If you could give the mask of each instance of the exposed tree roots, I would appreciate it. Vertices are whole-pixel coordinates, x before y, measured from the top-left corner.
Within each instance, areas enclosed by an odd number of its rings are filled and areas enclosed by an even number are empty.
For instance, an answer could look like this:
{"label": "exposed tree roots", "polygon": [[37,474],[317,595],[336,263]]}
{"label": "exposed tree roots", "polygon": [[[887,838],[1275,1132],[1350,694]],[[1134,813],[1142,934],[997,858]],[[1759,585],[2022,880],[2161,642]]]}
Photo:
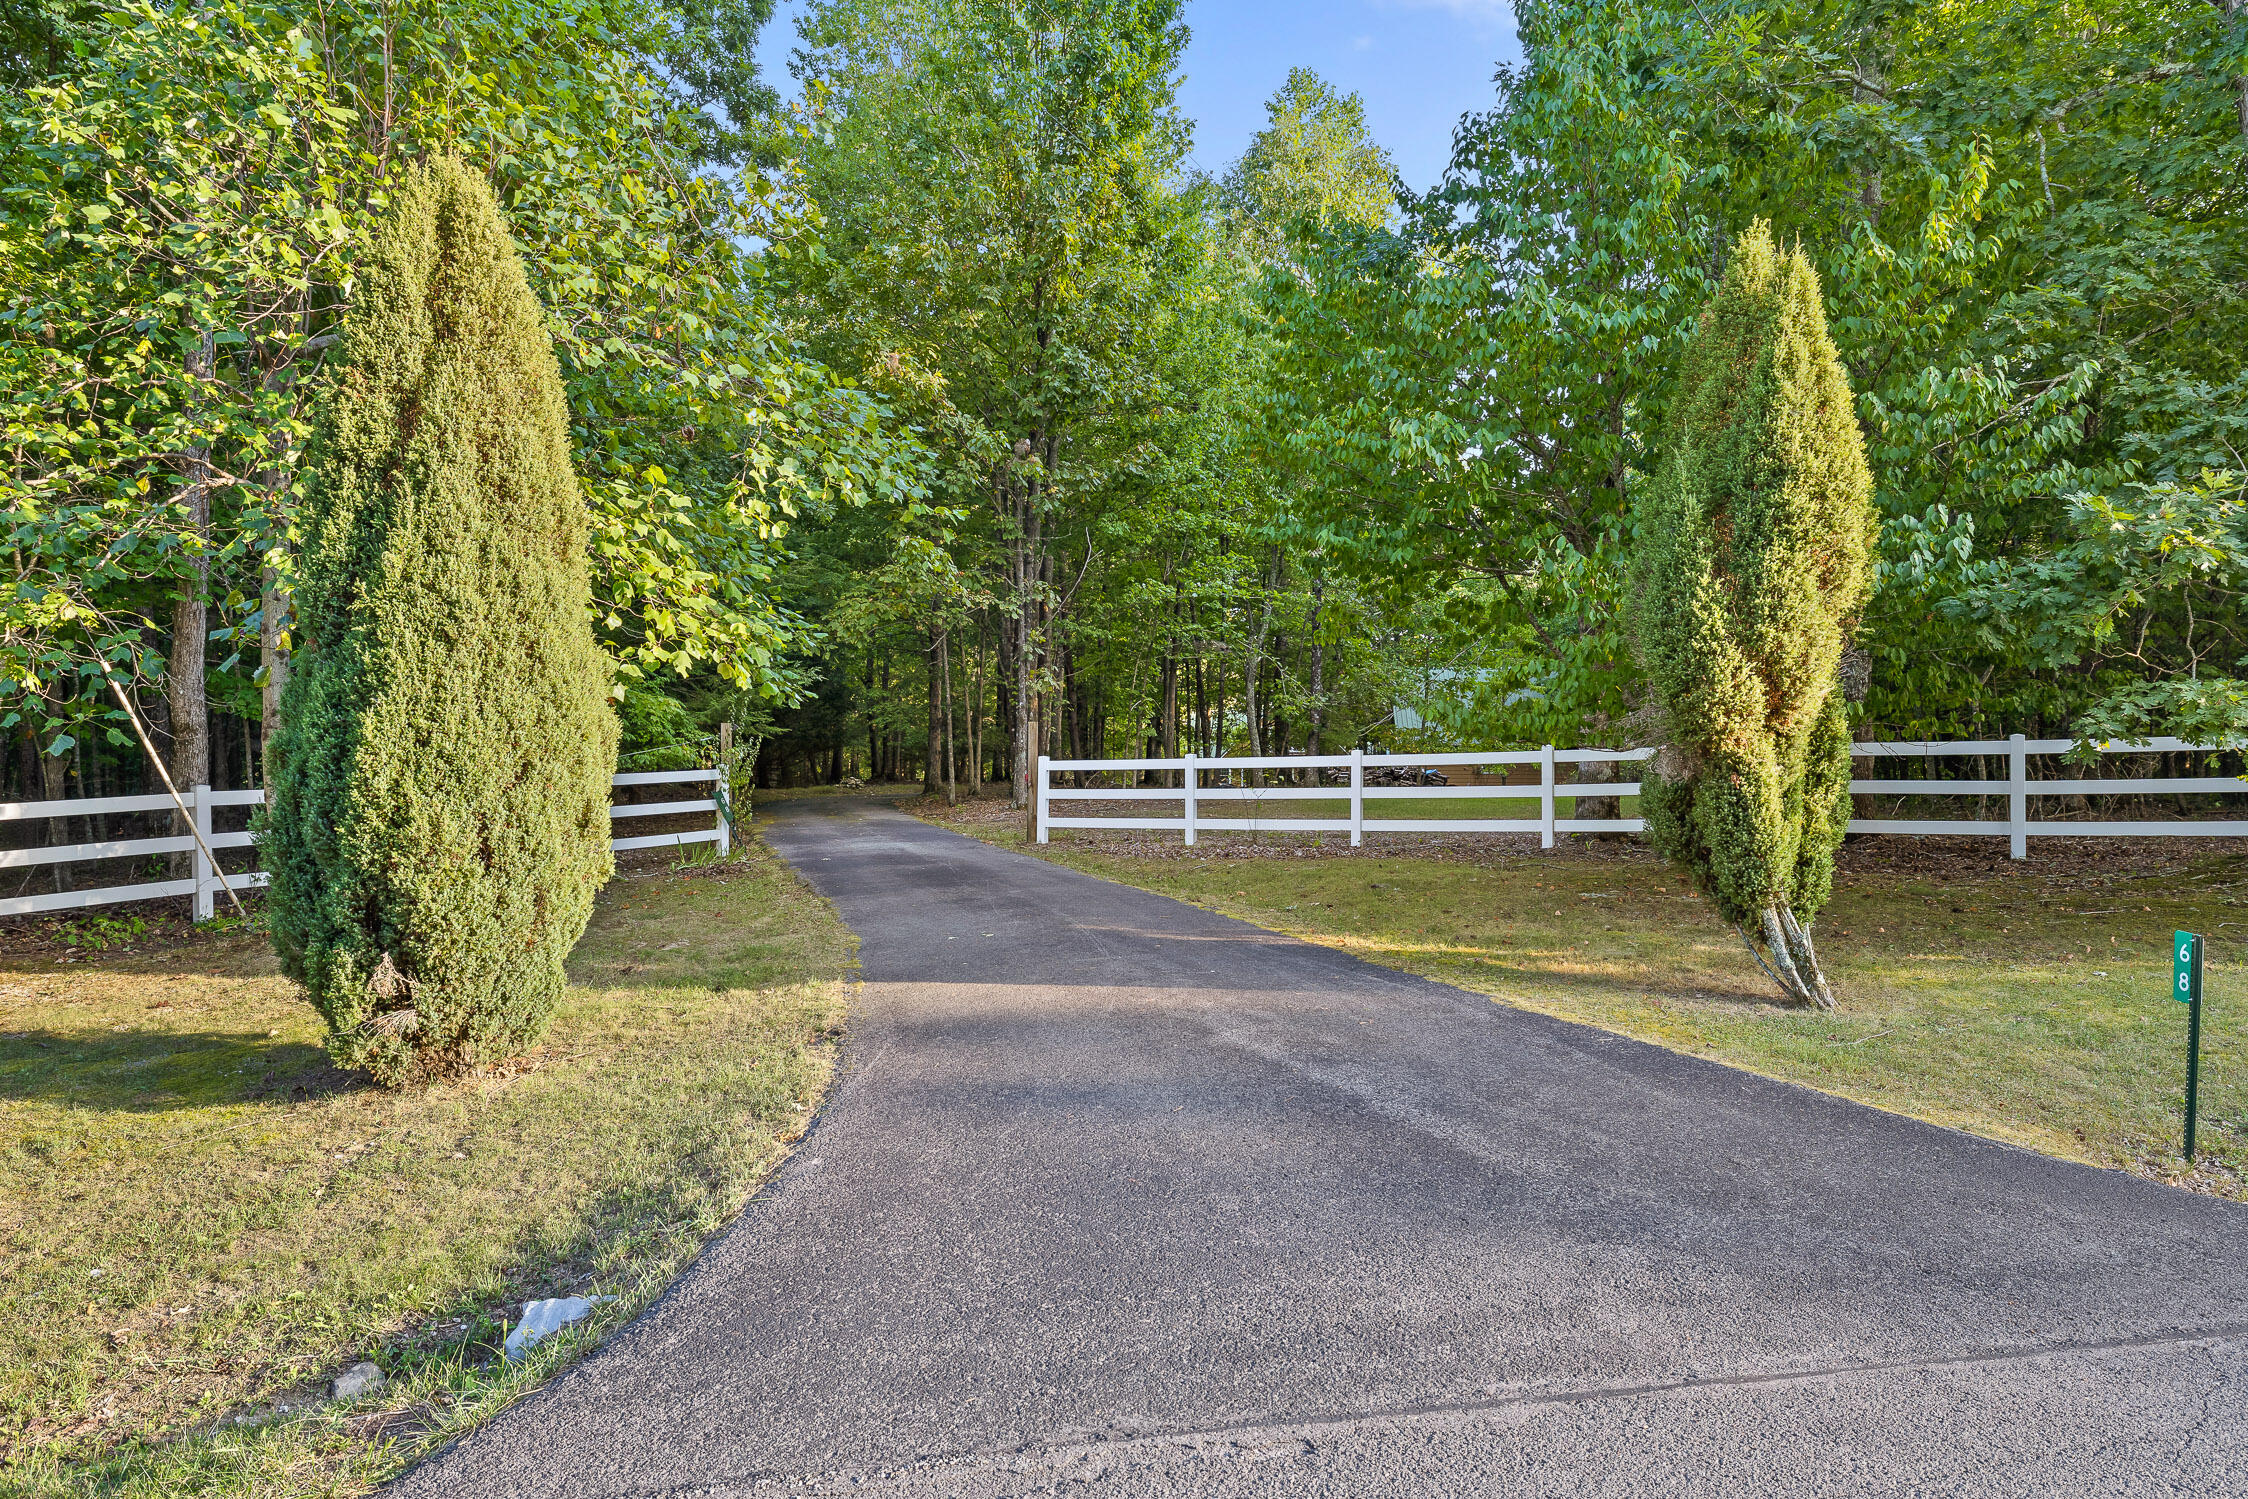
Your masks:
{"label": "exposed tree roots", "polygon": [[1830,1012],[1836,1008],[1835,998],[1817,956],[1808,930],[1799,923],[1788,906],[1778,904],[1762,912],[1762,945],[1744,926],[1735,928],[1762,970],[1791,1001]]}

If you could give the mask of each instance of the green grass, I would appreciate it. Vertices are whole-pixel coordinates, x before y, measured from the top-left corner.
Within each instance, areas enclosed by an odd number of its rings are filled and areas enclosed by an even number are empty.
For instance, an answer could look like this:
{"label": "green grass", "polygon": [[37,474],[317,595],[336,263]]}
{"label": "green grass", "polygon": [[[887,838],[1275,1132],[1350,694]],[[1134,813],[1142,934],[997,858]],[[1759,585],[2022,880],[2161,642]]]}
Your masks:
{"label": "green grass", "polygon": [[[316,1016],[277,974],[259,935],[238,929],[127,956],[0,960],[0,1244],[8,1293],[0,1302],[0,1491],[40,1495],[361,1493],[421,1451],[475,1424],[644,1303],[777,1164],[827,1083],[851,941],[832,911],[758,844],[728,864],[630,871],[609,885],[572,963],[573,987],[542,1045],[512,1066],[460,1082],[386,1093],[327,1066]],[[509,1369],[492,1356],[522,1300],[559,1293],[616,1295],[588,1327]],[[391,1379],[381,1395],[348,1408],[324,1400],[324,1379],[358,1358],[374,1358]]]}
{"label": "green grass", "polygon": [[[1842,1004],[1837,1015],[1783,1008],[1731,929],[1652,858],[1615,849],[1528,855],[1462,851],[1401,856],[1245,857],[1219,839],[1194,851],[1104,853],[1097,834],[1063,831],[1044,849],[1025,845],[1011,821],[959,822],[976,836],[1550,1014],[2030,1148],[2242,1198],[2248,1165],[2248,976],[2237,942],[2248,935],[2248,859],[2189,856],[2158,872],[2053,860],[2011,865],[2000,852],[1925,869],[1848,868],[1816,931]],[[2212,936],[2206,983],[2200,1170],[2188,1178],[2178,1157],[2186,1010],[2169,998],[2170,932],[2183,927]]]}

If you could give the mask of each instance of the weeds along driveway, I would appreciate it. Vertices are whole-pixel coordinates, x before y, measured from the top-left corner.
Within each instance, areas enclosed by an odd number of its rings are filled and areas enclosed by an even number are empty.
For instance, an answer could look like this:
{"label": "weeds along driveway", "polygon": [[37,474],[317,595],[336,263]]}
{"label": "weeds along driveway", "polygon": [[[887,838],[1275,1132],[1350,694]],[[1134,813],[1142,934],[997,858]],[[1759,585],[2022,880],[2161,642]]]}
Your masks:
{"label": "weeds along driveway", "polygon": [[981,1494],[1604,1493],[2248,1493],[2248,1209],[1953,1133],[1528,1012],[966,839],[871,802],[784,803],[766,834],[861,934],[864,981],[842,1083],[792,1165],[650,1313],[553,1386],[403,1481],[410,1495]]}

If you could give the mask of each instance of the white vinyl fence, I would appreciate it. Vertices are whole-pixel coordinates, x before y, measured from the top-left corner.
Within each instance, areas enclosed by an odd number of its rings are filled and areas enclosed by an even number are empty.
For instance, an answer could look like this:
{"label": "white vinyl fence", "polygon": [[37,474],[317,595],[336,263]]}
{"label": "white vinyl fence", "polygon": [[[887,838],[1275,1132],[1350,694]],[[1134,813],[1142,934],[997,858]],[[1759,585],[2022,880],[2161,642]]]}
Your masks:
{"label": "white vinyl fence", "polygon": [[[211,919],[222,882],[236,891],[266,885],[268,874],[257,870],[221,875],[189,834],[0,850],[0,872],[58,864],[182,853],[189,855],[192,873],[185,878],[0,898],[0,917],[190,895],[193,917],[198,922]],[[618,773],[611,784],[617,787],[707,782],[711,794],[700,798],[612,805],[611,821],[695,813],[715,813],[712,827],[611,839],[613,851],[715,842],[720,859],[730,853],[731,819],[723,773],[716,768]],[[0,823],[116,814],[176,812],[171,796],[158,794],[0,804]],[[217,791],[201,785],[182,793],[198,832],[213,851],[254,846],[249,831],[212,832],[214,809],[256,806],[264,801],[263,790]]]}
{"label": "white vinyl fence", "polygon": [[[1642,819],[1559,816],[1560,802],[1637,795],[1638,781],[1560,781],[1557,766],[1641,762],[1657,753],[1653,748],[1557,750],[1551,745],[1528,751],[1370,754],[1093,760],[1039,759],[1036,789],[1036,837],[1043,844],[1053,828],[1178,830],[1191,846],[1201,831],[1289,831],[1345,833],[1359,847],[1366,831],[1425,833],[1537,833],[1548,849],[1560,833],[1642,832]],[[2178,819],[2139,821],[2032,820],[2029,803],[2042,797],[2248,794],[2248,780],[2226,776],[2154,778],[2128,776],[2031,779],[2029,757],[2061,755],[2075,746],[2067,739],[2032,740],[2016,735],[1993,741],[1856,743],[1852,755],[1865,758],[2003,757],[2009,770],[2004,780],[1852,779],[1853,795],[2006,798],[2007,817],[1958,820],[1852,818],[1852,832],[1917,836],[2007,836],[2012,858],[2025,859],[2030,837],[2248,836],[2248,821]],[[1368,785],[1369,769],[1525,766],[1539,767],[1535,785]],[[1465,802],[1489,798],[1537,801],[1535,818],[1366,818],[1366,804],[1400,800]],[[1183,802],[1179,816],[1055,816],[1054,802]],[[1056,786],[1054,774],[1137,776],[1148,771],[1177,773],[1179,786]],[[1241,771],[1310,771],[1323,781],[1325,771],[1348,769],[1347,784],[1251,786]],[[1267,816],[1267,803],[1348,798],[1348,817]],[[2107,746],[2104,757],[2171,752],[2207,752],[2215,748],[2163,737],[2138,744]]]}

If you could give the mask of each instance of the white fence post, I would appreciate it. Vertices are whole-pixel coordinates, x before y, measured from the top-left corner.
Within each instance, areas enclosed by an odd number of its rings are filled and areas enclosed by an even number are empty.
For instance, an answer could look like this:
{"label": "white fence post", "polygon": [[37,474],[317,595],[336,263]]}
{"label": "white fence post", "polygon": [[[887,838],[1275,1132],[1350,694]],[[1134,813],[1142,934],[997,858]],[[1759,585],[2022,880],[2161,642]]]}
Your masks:
{"label": "white fence post", "polygon": [[[2242,781],[2232,776],[2151,777],[2094,775],[2036,781],[2028,774],[2028,756],[2065,754],[2073,742],[2063,739],[2030,740],[2019,734],[2004,739],[1856,744],[1853,755],[1870,760],[1972,755],[1982,764],[2004,751],[2009,767],[2004,781],[1852,778],[1853,795],[1977,798],[1974,820],[1851,818],[1850,830],[1879,835],[2008,837],[2012,858],[2026,859],[2028,837],[2040,829],[2085,837],[2179,837],[2248,839],[2248,818],[2176,818],[2148,821],[2033,823],[2027,812],[2030,795],[2145,796],[2183,795],[2238,796]],[[0,917],[190,896],[196,921],[213,919],[218,898],[232,887],[214,850],[255,845],[248,832],[213,833],[216,809],[268,802],[270,790],[216,791],[202,783],[173,793],[0,803],[0,824],[114,812],[182,819],[205,846],[180,850],[178,821],[163,822],[160,835],[61,847],[0,847],[0,869],[13,884],[24,878],[12,872],[63,863],[189,852],[193,878],[0,896]],[[656,772],[620,772],[614,786],[713,782],[711,794],[684,800],[611,805],[611,820],[718,812],[716,827],[610,839],[614,851],[710,842],[730,857],[733,809],[730,782],[723,767]],[[1540,832],[1543,847],[1556,847],[1559,799],[1613,791],[1613,783],[1558,780],[1558,764],[1581,764],[1592,751],[1574,751],[1565,763],[1551,745],[1530,751],[1446,752],[1433,758],[1456,766],[1503,762],[1538,765],[1539,818],[1495,820],[1517,833]],[[1200,776],[1206,759],[1215,759],[1223,781],[1225,757],[1185,757],[1117,762],[1118,768],[1179,770],[1184,819],[1118,818],[1125,825],[1181,827],[1188,846],[1200,839]],[[1309,832],[1349,831],[1353,848],[1364,843],[1367,752],[1355,747],[1341,759],[1350,769],[1349,818],[1279,818]],[[1033,822],[1041,842],[1050,838],[1055,800],[1108,794],[1099,786],[1054,787],[1054,761],[1042,755]],[[2217,747],[2158,737],[2143,743],[2103,747],[2103,754],[2203,753]],[[1482,833],[1494,819],[1403,819],[1426,832]],[[1414,793],[1439,799],[1487,794],[1479,785]],[[1294,797],[1331,804],[1335,787],[1296,787]],[[2007,817],[1986,816],[1993,785],[2007,794]],[[1121,792],[1132,799],[1169,800],[1169,787]],[[1596,827],[1637,820],[1571,818],[1573,825]],[[1487,793],[1513,802],[1526,787],[1510,785]],[[1099,774],[1103,762],[1068,762]],[[261,872],[244,877],[244,883],[265,883]],[[1643,761],[1652,751],[1639,750],[1628,757]]]}
{"label": "white fence post", "polygon": [[1049,756],[1040,754],[1037,764],[1036,800],[1036,841],[1041,844],[1049,843],[1049,802],[1048,793],[1050,781]]}
{"label": "white fence post", "polygon": [[1549,849],[1555,845],[1556,795],[1556,774],[1555,747],[1549,743],[1541,748],[1540,771],[1541,778],[1540,793],[1541,847]]}
{"label": "white fence post", "polygon": [[215,880],[218,874],[203,850],[212,837],[211,788],[205,784],[197,784],[191,788],[188,800],[195,830],[201,836],[191,855],[195,887],[192,899],[192,920],[197,923],[211,921],[215,914]]}
{"label": "white fence post", "polygon": [[1350,753],[1350,845],[1355,848],[1362,845],[1364,817],[1364,768],[1362,747],[1354,746]]}
{"label": "white fence post", "polygon": [[714,798],[717,803],[716,840],[717,858],[722,861],[730,857],[730,832],[732,815],[728,766],[724,755],[713,776]]}
{"label": "white fence post", "polygon": [[1190,752],[1183,757],[1182,785],[1184,809],[1183,843],[1191,847],[1197,843],[1198,779],[1197,756]]}
{"label": "white fence post", "polygon": [[730,856],[730,838],[733,813],[730,800],[730,775],[733,762],[733,726],[731,721],[723,721],[718,725],[716,763],[714,781],[714,799],[717,804],[716,845],[718,859],[722,861]]}
{"label": "white fence post", "polygon": [[2025,737],[2021,732],[2010,735],[2009,760],[2009,797],[2010,857],[2015,860],[2025,860],[2027,843],[2027,789]]}

